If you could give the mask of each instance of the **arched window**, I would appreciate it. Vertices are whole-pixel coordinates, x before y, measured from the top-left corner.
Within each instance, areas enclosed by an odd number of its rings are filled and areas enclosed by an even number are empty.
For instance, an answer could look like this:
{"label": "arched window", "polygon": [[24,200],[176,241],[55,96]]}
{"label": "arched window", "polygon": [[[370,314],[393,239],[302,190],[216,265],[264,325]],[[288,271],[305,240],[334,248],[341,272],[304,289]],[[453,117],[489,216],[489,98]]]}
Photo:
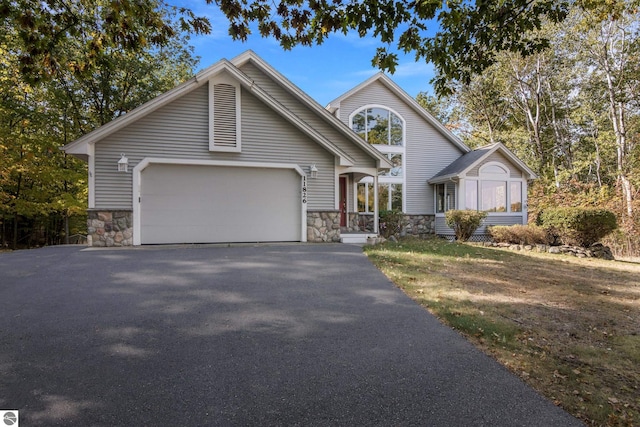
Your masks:
{"label": "arched window", "polygon": [[[403,199],[405,155],[405,121],[399,114],[386,107],[378,105],[367,105],[355,111],[350,116],[351,128],[370,144],[374,145],[377,150],[387,156],[392,166],[389,170],[380,171],[378,177],[378,192],[379,210],[403,210]],[[358,212],[363,213],[373,213],[373,178],[365,177],[357,184]]]}
{"label": "arched window", "polygon": [[397,114],[390,110],[383,107],[365,107],[352,115],[351,120],[353,130],[369,143],[375,145],[404,146],[404,121]]}

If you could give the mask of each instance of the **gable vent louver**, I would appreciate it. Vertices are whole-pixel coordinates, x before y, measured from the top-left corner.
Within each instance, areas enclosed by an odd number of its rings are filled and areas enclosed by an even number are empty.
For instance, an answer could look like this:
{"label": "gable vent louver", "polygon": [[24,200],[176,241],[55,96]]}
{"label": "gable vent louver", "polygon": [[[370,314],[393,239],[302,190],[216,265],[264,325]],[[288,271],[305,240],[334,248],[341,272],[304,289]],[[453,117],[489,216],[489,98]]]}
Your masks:
{"label": "gable vent louver", "polygon": [[212,126],[210,150],[214,151],[240,151],[238,123],[238,88],[232,84],[224,83],[215,83],[213,87],[212,99],[213,98],[211,126]]}

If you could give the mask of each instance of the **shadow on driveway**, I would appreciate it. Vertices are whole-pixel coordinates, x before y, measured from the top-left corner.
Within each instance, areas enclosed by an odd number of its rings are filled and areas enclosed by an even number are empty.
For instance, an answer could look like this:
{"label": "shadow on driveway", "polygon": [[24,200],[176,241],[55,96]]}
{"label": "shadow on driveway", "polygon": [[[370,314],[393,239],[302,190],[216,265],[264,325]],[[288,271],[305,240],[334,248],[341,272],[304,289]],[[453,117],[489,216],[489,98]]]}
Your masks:
{"label": "shadow on driveway", "polygon": [[19,409],[22,425],[130,426],[183,425],[286,425],[573,426],[582,424],[546,400],[405,296],[368,261],[359,247],[347,245],[300,245],[153,247],[113,250],[91,250],[80,247],[54,247],[0,254],[0,409]]}

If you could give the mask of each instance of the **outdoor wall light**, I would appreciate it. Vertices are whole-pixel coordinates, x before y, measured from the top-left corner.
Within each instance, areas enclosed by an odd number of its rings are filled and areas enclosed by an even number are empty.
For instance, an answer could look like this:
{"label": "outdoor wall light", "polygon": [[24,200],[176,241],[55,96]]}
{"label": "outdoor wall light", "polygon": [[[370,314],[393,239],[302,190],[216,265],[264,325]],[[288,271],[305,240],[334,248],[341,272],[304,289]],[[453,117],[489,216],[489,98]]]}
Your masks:
{"label": "outdoor wall light", "polygon": [[314,164],[310,166],[310,178],[312,179],[316,179],[318,175],[318,170],[315,164]]}
{"label": "outdoor wall light", "polygon": [[121,157],[118,162],[118,171],[121,172],[127,172],[128,170],[128,158],[124,156],[126,155],[123,153],[121,153]]}

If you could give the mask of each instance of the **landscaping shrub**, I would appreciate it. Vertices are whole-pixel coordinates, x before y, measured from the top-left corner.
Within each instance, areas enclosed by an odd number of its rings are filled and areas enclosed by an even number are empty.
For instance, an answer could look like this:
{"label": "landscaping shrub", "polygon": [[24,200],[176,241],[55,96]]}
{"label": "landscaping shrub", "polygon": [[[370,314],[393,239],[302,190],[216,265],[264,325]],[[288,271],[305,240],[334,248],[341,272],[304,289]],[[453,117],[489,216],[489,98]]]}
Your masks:
{"label": "landscaping shrub", "polygon": [[462,241],[467,241],[478,228],[481,224],[483,219],[487,216],[487,212],[481,212],[473,210],[450,210],[445,213],[445,217],[447,226],[453,229],[457,240]]}
{"label": "landscaping shrub", "polygon": [[526,245],[547,244],[549,243],[547,231],[542,227],[531,225],[513,225],[511,226],[496,226],[488,227],[488,232],[494,242],[501,243],[505,243]]}
{"label": "landscaping shrub", "polygon": [[548,230],[555,239],[564,244],[586,247],[598,242],[604,237],[617,228],[617,223],[615,215],[608,210],[591,208],[552,208],[544,210],[539,217],[539,221],[544,228]]}
{"label": "landscaping shrub", "polygon": [[381,234],[384,238],[388,238],[393,235],[398,234],[402,229],[404,225],[405,220],[404,215],[401,211],[395,210],[385,210],[379,212],[379,229]]}
{"label": "landscaping shrub", "polygon": [[609,247],[612,253],[616,258],[629,257],[635,257],[640,258],[640,240],[633,233],[619,227],[618,229],[604,237],[601,242],[604,246]]}

